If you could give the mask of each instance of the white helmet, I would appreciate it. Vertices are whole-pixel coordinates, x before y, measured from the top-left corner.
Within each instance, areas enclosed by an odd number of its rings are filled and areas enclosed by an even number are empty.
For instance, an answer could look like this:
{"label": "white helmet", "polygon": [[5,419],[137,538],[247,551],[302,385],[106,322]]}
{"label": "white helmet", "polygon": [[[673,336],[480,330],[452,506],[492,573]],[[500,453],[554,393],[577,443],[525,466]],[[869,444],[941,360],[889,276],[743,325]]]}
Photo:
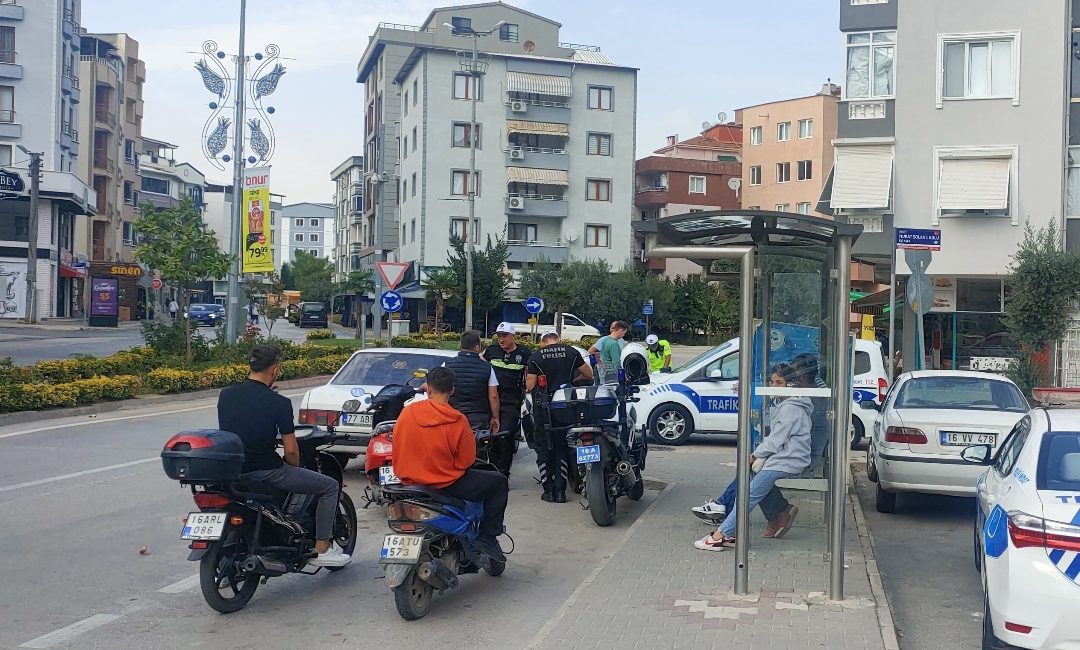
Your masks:
{"label": "white helmet", "polygon": [[645,343],[650,346],[655,345],[659,342],[658,336],[654,334],[649,334],[645,339]]}

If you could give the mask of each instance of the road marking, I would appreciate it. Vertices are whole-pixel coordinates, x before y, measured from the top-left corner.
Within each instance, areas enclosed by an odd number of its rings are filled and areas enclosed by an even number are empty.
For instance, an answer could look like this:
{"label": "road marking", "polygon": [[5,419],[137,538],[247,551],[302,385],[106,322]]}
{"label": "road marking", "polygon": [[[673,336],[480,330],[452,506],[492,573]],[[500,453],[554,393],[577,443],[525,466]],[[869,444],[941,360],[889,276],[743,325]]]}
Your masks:
{"label": "road marking", "polygon": [[20,489],[41,485],[103,472],[147,463],[160,460],[160,457],[157,456],[93,469],[92,469],[51,477],[23,483],[0,487],[0,493]]}
{"label": "road marking", "polygon": [[188,590],[199,584],[200,578],[200,574],[195,574],[164,587],[158,590],[159,593],[174,594],[178,594]]}
{"label": "road marking", "polygon": [[139,610],[142,606],[136,605],[127,606],[117,614],[97,614],[21,644],[19,648],[41,649],[67,642],[80,635],[117,620],[125,615]]}

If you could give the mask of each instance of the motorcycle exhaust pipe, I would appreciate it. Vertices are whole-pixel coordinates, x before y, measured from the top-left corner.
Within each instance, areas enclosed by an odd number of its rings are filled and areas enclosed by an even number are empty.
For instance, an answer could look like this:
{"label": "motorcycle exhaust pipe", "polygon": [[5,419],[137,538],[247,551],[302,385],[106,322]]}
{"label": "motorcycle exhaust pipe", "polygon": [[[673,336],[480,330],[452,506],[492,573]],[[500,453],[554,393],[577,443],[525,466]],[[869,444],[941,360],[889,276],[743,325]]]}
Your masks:
{"label": "motorcycle exhaust pipe", "polygon": [[246,572],[267,577],[274,577],[283,575],[289,572],[285,564],[268,558],[255,555],[250,555],[242,562],[242,567]]}
{"label": "motorcycle exhaust pipe", "polygon": [[453,588],[457,586],[458,582],[457,576],[444,565],[436,560],[420,563],[417,569],[417,576],[439,591],[445,591]]}
{"label": "motorcycle exhaust pipe", "polygon": [[615,467],[616,472],[621,476],[626,476],[630,475],[633,471],[633,466],[629,462],[624,460],[617,463]]}

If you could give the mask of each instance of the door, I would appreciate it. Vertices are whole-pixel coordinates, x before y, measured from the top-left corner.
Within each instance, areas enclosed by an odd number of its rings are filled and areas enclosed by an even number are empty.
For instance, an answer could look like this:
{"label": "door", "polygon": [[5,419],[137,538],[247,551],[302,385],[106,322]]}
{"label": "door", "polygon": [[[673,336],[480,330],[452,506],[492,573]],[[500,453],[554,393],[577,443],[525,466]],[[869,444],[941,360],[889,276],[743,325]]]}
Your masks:
{"label": "door", "polygon": [[699,371],[688,377],[685,383],[697,396],[698,414],[698,427],[705,430],[733,432],[738,430],[738,407],[739,399],[738,386],[740,359],[739,351],[735,350],[710,361]]}

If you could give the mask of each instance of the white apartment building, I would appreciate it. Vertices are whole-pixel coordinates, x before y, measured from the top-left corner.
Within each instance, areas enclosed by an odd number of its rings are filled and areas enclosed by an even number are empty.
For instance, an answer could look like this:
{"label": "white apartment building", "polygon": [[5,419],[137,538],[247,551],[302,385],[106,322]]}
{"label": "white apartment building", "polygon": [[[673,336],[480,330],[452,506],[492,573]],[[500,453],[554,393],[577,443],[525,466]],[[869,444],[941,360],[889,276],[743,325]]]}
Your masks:
{"label": "white apartment building", "polygon": [[291,263],[299,251],[318,257],[334,260],[335,209],[334,205],[305,202],[281,206],[281,263]]}
{"label": "white apartment building", "polygon": [[0,167],[19,176],[24,187],[17,197],[0,201],[0,318],[23,318],[26,314],[26,279],[29,232],[29,156],[20,149],[42,153],[42,164],[37,241],[37,318],[82,316],[82,296],[85,292],[86,260],[76,258],[74,250],[76,229],[84,226],[84,215],[96,213],[96,194],[77,174],[79,135],[76,116],[81,98],[78,76],[81,0],[36,0],[32,2],[0,2]]}
{"label": "white apartment building", "polygon": [[330,177],[335,186],[333,201],[334,207],[334,227],[332,256],[334,263],[336,280],[343,280],[350,271],[362,269],[361,254],[366,247],[364,242],[368,241],[367,220],[364,215],[365,208],[363,196],[364,186],[364,160],[362,156],[350,156],[331,172]]}
{"label": "white apartment building", "polygon": [[[358,68],[358,82],[365,84],[365,222],[369,235],[361,252],[361,263],[390,258],[413,264],[404,294],[414,315],[424,313],[420,270],[446,265],[452,233],[483,246],[488,235],[510,241],[510,270],[540,259],[562,262],[570,258],[601,258],[618,268],[631,259],[637,78],[636,69],[613,64],[597,47],[559,43],[559,23],[500,2],[437,8],[417,27],[381,24],[371,39]],[[484,31],[495,28],[492,34],[476,38],[485,73],[477,82],[464,68],[472,54],[471,30]],[[470,177],[470,140],[476,137],[476,178]],[[468,224],[468,194],[475,191],[475,222]],[[505,318],[522,317],[523,308],[507,304]],[[470,126],[470,113],[475,96],[476,126]]]}

